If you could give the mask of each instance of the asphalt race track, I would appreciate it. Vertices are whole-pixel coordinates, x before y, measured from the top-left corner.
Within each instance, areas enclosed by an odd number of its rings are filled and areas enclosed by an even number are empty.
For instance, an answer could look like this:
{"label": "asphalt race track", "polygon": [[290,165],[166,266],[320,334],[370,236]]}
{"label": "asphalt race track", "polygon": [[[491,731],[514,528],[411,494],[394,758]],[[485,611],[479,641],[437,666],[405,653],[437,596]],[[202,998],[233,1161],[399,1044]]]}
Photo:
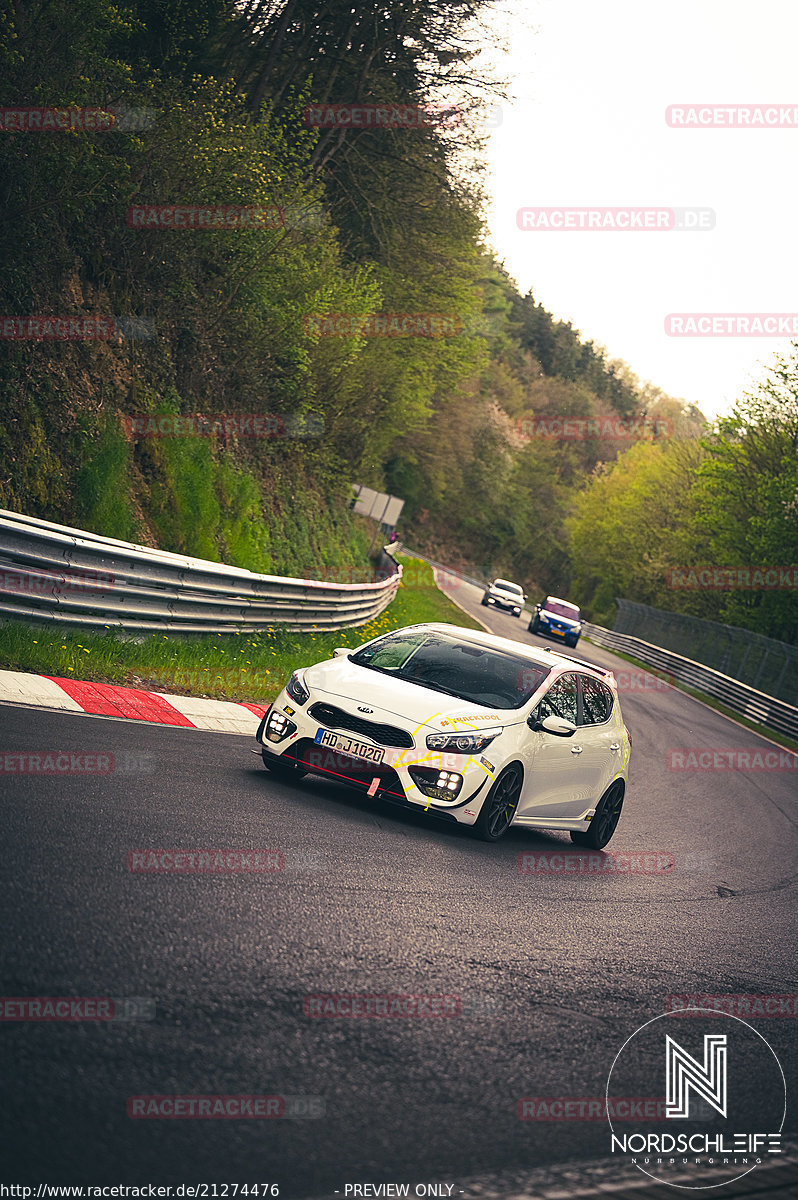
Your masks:
{"label": "asphalt race track", "polygon": [[[634,740],[629,793],[611,852],[636,855],[654,851],[673,856],[666,873],[519,873],[521,853],[573,849],[566,835],[512,832],[496,845],[479,843],[460,830],[362,798],[316,776],[288,785],[268,775],[245,737],[9,707],[0,708],[3,751],[127,752],[126,770],[100,776],[4,778],[2,995],[9,997],[137,997],[145,1020],[3,1023],[3,1177],[17,1183],[278,1183],[281,1197],[327,1196],[362,1181],[446,1182],[462,1189],[466,1180],[600,1158],[609,1152],[604,1121],[521,1121],[516,1104],[523,1097],[602,1097],[615,1053],[639,1025],[665,1011],[669,994],[795,994],[796,979],[796,772],[670,769],[668,752],[674,748],[773,749],[770,744],[668,686],[633,687],[622,692],[623,711]],[[134,1120],[126,1114],[128,1097],[169,1094],[282,1095],[293,1113],[280,1120]],[[149,848],[261,848],[282,853],[283,871],[212,876],[136,874],[126,867],[129,852]],[[325,993],[458,996],[459,1015],[449,1018],[316,1018],[305,1015],[304,997]],[[450,593],[495,632],[527,642],[526,621],[480,607],[478,589],[450,579]],[[798,1076],[796,1019],[754,1020],[782,1063],[791,1090]],[[574,653],[628,674],[628,664],[582,642]],[[784,1133],[795,1137],[794,1103]]]}

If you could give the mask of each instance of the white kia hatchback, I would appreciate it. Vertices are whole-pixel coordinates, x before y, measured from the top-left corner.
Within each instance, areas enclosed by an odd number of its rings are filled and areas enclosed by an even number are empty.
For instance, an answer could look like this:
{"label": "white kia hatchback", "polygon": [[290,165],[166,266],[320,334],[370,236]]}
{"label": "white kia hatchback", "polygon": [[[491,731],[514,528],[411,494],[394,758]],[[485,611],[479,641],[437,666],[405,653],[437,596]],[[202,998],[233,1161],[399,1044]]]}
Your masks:
{"label": "white kia hatchback", "polygon": [[381,636],[354,651],[337,649],[332,659],[295,672],[262,719],[256,735],[265,766],[286,779],[313,773],[336,779],[369,795],[469,826],[483,839],[494,842],[512,826],[567,830],[575,843],[598,850],[609,842],[619,821],[627,783],[631,743],[623,718],[612,673],[552,651],[448,624],[425,624],[403,628]]}

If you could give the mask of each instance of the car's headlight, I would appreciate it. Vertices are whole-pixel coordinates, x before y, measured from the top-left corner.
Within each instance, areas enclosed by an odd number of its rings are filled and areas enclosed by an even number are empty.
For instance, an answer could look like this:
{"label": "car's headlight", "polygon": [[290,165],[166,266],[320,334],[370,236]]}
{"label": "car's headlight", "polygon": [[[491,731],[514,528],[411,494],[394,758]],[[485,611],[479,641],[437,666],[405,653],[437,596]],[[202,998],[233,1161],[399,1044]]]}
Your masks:
{"label": "car's headlight", "polygon": [[427,735],[426,745],[429,750],[446,751],[458,753],[474,753],[484,750],[498,735],[499,731],[491,733],[436,734]]}
{"label": "car's headlight", "polygon": [[289,696],[299,705],[304,705],[308,699],[310,694],[304,683],[304,679],[301,671],[295,671],[290,678],[285,686],[285,689]]}

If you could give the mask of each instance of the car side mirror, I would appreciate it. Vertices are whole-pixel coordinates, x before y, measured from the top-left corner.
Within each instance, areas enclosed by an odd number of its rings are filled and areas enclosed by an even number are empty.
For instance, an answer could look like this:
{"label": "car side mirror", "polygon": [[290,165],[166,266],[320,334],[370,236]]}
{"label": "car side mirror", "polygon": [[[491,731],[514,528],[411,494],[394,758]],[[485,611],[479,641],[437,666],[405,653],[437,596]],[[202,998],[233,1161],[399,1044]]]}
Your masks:
{"label": "car side mirror", "polygon": [[333,658],[338,658],[342,657],[347,656],[350,652],[349,648],[345,647],[338,647],[333,650]]}
{"label": "car side mirror", "polygon": [[565,719],[552,715],[548,715],[541,724],[542,731],[561,737],[571,737],[576,731],[576,725]]}

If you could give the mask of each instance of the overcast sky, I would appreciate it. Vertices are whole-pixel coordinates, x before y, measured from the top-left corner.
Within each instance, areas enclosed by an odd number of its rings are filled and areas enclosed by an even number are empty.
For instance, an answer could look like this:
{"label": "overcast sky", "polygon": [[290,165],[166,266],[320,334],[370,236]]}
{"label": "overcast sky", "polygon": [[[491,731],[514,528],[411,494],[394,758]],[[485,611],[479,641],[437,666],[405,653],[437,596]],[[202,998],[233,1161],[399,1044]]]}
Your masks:
{"label": "overcast sky", "polygon": [[[798,237],[798,128],[676,129],[666,124],[666,108],[679,103],[798,105],[798,3],[779,0],[672,0],[664,6],[641,0],[501,0],[492,21],[508,42],[506,54],[488,53],[498,73],[509,78],[513,101],[503,105],[488,144],[490,200],[488,221],[494,249],[524,293],[529,290],[558,318],[565,319],[669,394],[697,404],[708,417],[726,411],[776,351],[790,347],[784,338],[673,338],[664,333],[664,319],[670,312],[798,313],[796,286]],[[544,232],[517,228],[518,208],[551,207],[703,207],[715,210],[715,229],[707,232]]]}

